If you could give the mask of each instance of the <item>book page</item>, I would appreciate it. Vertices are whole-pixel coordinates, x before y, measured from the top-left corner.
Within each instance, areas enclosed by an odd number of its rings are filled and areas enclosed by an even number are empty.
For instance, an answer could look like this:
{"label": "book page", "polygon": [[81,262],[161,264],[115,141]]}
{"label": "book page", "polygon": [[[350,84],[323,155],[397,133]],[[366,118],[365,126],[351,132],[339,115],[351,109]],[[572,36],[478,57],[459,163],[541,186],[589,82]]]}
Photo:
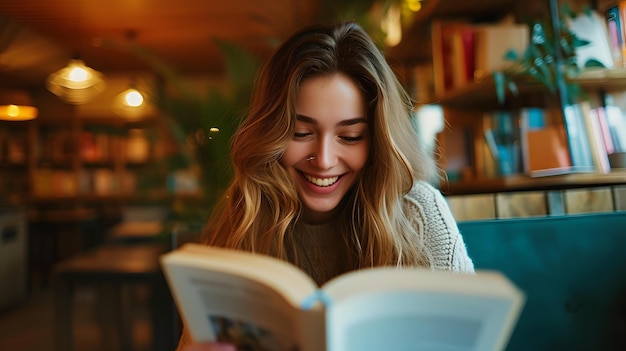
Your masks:
{"label": "book page", "polygon": [[[302,335],[304,330],[313,335],[318,335],[312,339],[321,341],[323,346],[323,313],[318,310],[308,313],[299,309],[300,301],[313,291],[312,285],[307,285],[302,282],[299,288],[292,288],[290,293],[281,294],[279,288],[272,280],[295,278],[273,266],[257,262],[253,265],[243,266],[248,268],[239,271],[236,266],[226,264],[230,259],[223,256],[231,253],[226,249],[207,257],[206,251],[182,250],[163,255],[162,262],[165,274],[185,324],[195,341],[222,341],[235,343],[240,350],[303,350],[302,339],[309,340]],[[231,259],[239,262],[242,254],[254,260],[255,256],[237,252]],[[268,278],[269,273],[273,271],[273,278]],[[212,265],[212,259],[220,262]]]}
{"label": "book page", "polygon": [[503,277],[492,273],[480,272],[475,275],[415,269],[378,268],[349,274],[329,282],[324,288],[331,302],[327,309],[328,351],[411,350],[417,349],[449,351],[471,350],[482,351],[504,349],[516,322],[523,302],[523,295]]}

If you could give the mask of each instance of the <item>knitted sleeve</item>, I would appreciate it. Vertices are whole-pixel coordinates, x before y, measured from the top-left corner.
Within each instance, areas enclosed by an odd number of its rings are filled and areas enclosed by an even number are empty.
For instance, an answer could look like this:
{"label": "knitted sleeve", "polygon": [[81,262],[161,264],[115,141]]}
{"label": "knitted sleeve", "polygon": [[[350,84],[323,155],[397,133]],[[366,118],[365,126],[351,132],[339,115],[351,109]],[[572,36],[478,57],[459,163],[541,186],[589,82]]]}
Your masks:
{"label": "knitted sleeve", "polygon": [[436,269],[470,273],[474,273],[474,265],[467,252],[464,241],[448,205],[440,191],[426,182],[418,181],[404,198],[404,210],[407,217],[416,227],[432,257],[434,268]]}

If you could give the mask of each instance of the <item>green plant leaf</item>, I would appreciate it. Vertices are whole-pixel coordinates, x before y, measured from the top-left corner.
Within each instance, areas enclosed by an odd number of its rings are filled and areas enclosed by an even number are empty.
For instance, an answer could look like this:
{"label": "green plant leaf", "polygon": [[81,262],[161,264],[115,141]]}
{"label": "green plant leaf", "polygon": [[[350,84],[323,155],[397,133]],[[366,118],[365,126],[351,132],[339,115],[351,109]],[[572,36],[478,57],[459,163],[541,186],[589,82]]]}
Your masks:
{"label": "green plant leaf", "polygon": [[504,59],[510,61],[516,61],[519,59],[519,55],[517,51],[512,49],[511,49],[507,51],[504,56]]}

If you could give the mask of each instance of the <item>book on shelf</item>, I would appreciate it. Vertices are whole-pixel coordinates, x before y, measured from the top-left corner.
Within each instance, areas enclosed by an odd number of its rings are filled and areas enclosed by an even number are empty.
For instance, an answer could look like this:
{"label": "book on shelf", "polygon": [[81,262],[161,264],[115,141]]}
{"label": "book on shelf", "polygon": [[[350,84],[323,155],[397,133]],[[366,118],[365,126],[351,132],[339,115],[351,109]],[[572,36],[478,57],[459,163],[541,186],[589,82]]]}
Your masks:
{"label": "book on shelf", "polygon": [[523,168],[525,173],[532,177],[545,176],[570,173],[572,166],[565,133],[562,125],[552,122],[547,111],[538,107],[529,107],[520,110],[520,134],[522,149]]}
{"label": "book on shelf", "polygon": [[510,50],[514,50],[521,56],[529,45],[530,36],[528,26],[524,24],[508,23],[500,23],[498,24],[490,24],[476,25],[474,28],[474,41],[475,59],[474,76],[478,79],[482,79],[497,71],[502,71],[514,64],[513,62],[506,60],[505,56]]}
{"label": "book on shelf", "polygon": [[615,104],[613,95],[605,95],[603,109],[607,120],[612,143],[613,143],[613,152],[622,152],[626,151],[626,117],[623,113],[621,108]]}
{"label": "book on shelf", "polygon": [[461,19],[447,19],[445,20],[433,20],[431,23],[431,36],[434,88],[435,94],[441,95],[453,89],[461,77],[455,78],[454,73],[455,68],[461,67],[461,63],[455,63],[454,50],[462,50],[463,46],[459,41],[455,44],[456,31],[469,28],[470,25],[467,20]]}
{"label": "book on shelf", "polygon": [[619,6],[615,4],[604,11],[609,41],[609,46],[611,50],[615,67],[624,67],[624,57],[622,51],[624,44],[622,28],[622,21],[620,15]]}
{"label": "book on shelf", "polygon": [[526,49],[529,43],[529,30],[527,25],[514,23],[472,23],[464,19],[432,20],[431,27],[431,34],[435,93],[440,95],[454,89],[459,88],[478,79],[482,79],[494,72],[506,69],[514,63],[505,58],[508,51],[513,50],[521,55]]}
{"label": "book on shelf", "polygon": [[569,149],[572,167],[572,171],[577,172],[594,172],[595,168],[586,126],[583,107],[580,103],[576,103],[563,106],[563,111],[565,128]]}
{"label": "book on shelf", "polygon": [[588,138],[593,162],[595,170],[598,173],[605,174],[610,172],[611,168],[605,142],[603,139],[603,134],[600,123],[598,109],[590,106],[589,102],[582,102],[581,104]]}
{"label": "book on shelf", "polygon": [[489,166],[485,169],[494,168],[496,176],[506,176],[521,173],[522,169],[521,164],[520,131],[518,127],[518,114],[514,111],[494,111],[496,112],[486,114],[483,118],[483,126],[484,140],[491,156],[486,165],[493,163],[493,167]]}
{"label": "book on shelf", "polygon": [[606,110],[604,106],[599,106],[594,109],[596,119],[597,118],[604,150],[608,154],[612,154],[615,150],[615,145],[613,139],[611,135],[611,128],[606,114]]}
{"label": "book on shelf", "polygon": [[626,67],[626,9],[626,1],[622,0],[616,0],[617,6],[618,17],[615,19],[618,19],[620,24],[622,41],[621,43],[622,57],[622,63],[621,67]]}
{"label": "book on shelf", "polygon": [[504,349],[515,326],[525,300],[524,294],[502,274],[494,271],[477,271],[475,275],[418,268],[372,268],[349,272],[333,279],[320,287],[305,273],[290,263],[268,256],[190,243],[162,256],[160,262],[185,326],[195,342],[223,341],[234,343],[241,349],[270,350],[332,351],[345,350],[500,350]]}
{"label": "book on shelf", "polygon": [[601,63],[604,68],[612,68],[615,66],[614,55],[611,49],[610,42],[610,34],[607,28],[607,24],[606,17],[598,14],[597,11],[591,11],[587,14],[582,14],[568,20],[567,24],[570,31],[575,34],[577,38],[588,41],[587,45],[576,47],[576,53],[577,65],[581,68],[586,67],[591,60]]}
{"label": "book on shelf", "polygon": [[463,26],[458,26],[452,31],[451,35],[452,47],[451,51],[452,87],[455,88],[459,88],[469,83],[472,83],[474,79],[475,61],[475,31],[473,27],[468,25]]}

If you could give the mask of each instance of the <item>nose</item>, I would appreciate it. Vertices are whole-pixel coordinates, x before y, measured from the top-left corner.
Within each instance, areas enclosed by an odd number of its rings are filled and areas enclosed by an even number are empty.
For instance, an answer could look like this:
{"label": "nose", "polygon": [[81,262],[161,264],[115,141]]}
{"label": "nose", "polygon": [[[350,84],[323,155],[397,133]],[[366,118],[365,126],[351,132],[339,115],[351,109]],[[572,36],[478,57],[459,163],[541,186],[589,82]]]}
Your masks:
{"label": "nose", "polygon": [[312,164],[321,169],[327,169],[331,168],[337,164],[338,158],[338,153],[337,146],[333,141],[332,137],[324,137],[320,139],[316,148],[315,158],[311,162]]}

